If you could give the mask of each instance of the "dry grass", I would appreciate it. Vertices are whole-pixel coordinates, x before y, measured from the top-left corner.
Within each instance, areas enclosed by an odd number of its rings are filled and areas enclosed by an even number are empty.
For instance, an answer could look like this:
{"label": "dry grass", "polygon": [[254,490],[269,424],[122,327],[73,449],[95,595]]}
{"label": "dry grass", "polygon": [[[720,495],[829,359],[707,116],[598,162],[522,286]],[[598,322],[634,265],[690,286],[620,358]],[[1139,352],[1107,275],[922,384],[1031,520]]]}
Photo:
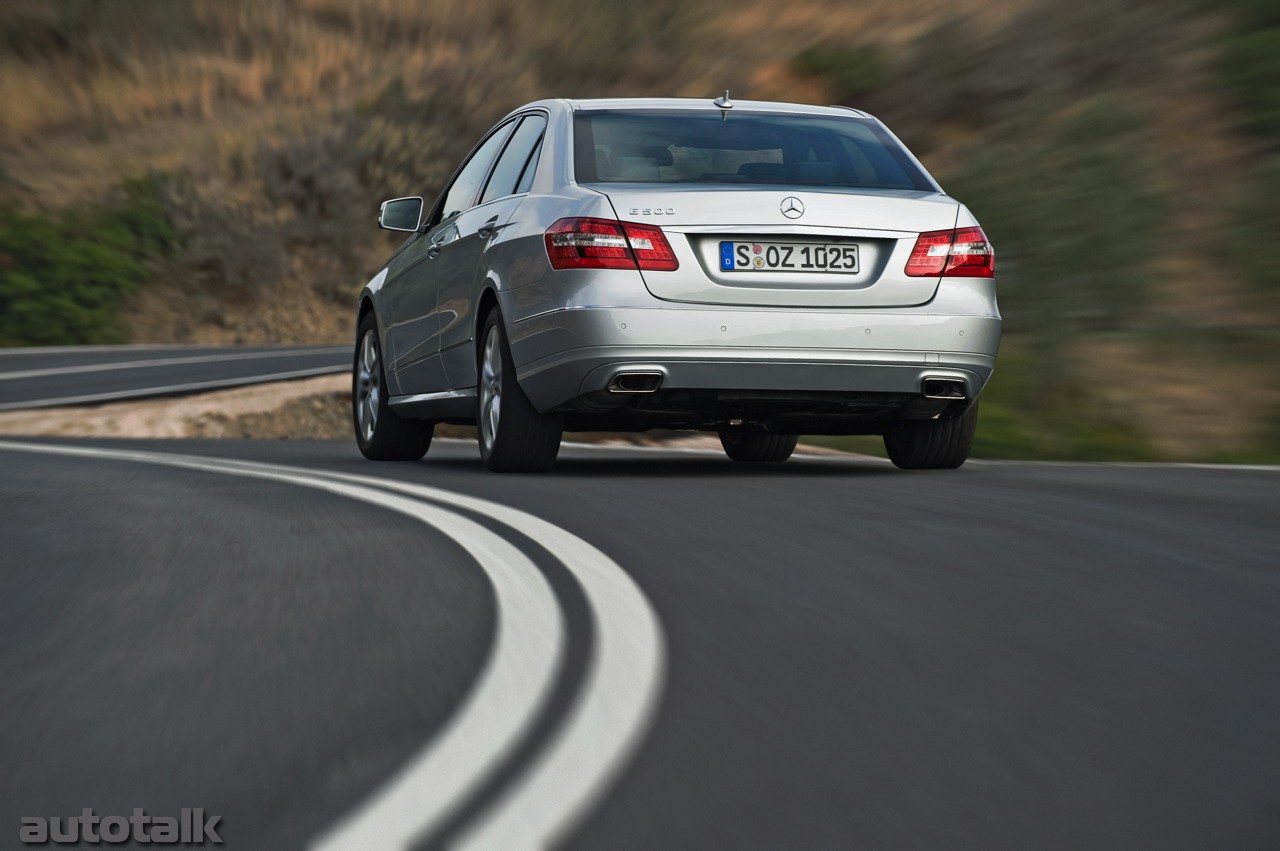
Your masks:
{"label": "dry grass", "polygon": [[311,278],[304,269],[296,269],[287,278],[273,286],[270,298],[255,299],[247,302],[221,298],[214,292],[156,282],[137,293],[126,306],[125,317],[136,338],[156,343],[195,343],[205,345],[232,345],[346,343],[353,337],[354,305],[363,281],[354,278],[349,285],[350,297],[345,303],[318,298],[311,285]]}
{"label": "dry grass", "polygon": [[[28,51],[0,53],[0,141],[11,150],[60,132],[112,134],[153,120],[180,117],[202,125],[253,107],[273,111],[303,103],[312,109],[348,105],[375,94],[395,78],[403,81],[410,96],[421,97],[446,88],[467,109],[494,109],[535,97],[575,92],[547,92],[539,57],[598,51],[620,4],[515,4],[469,0],[318,0],[234,2],[200,0],[99,4],[73,0],[10,0],[0,12],[0,23],[13,39],[29,39]],[[676,62],[656,44],[635,44],[624,59],[630,84],[659,94],[709,95],[724,83],[747,87],[742,96],[793,98],[798,81],[779,71],[778,64],[817,39],[901,44],[943,14],[967,14],[980,23],[994,25],[1025,2],[992,4],[976,0],[882,0],[853,5],[832,0],[788,5],[751,0],[730,5],[692,4],[687,24],[714,36],[715,51],[690,50]],[[681,4],[666,3],[654,19]]]}
{"label": "dry grass", "polygon": [[1194,349],[1182,349],[1170,344],[1157,345],[1130,340],[1093,341],[1077,347],[1076,354],[1088,380],[1099,389],[1102,401],[1135,417],[1162,456],[1173,458],[1202,458],[1246,448],[1253,437],[1252,430],[1261,417],[1280,406],[1280,389],[1265,381],[1265,364],[1243,365],[1218,358],[1208,358]]}

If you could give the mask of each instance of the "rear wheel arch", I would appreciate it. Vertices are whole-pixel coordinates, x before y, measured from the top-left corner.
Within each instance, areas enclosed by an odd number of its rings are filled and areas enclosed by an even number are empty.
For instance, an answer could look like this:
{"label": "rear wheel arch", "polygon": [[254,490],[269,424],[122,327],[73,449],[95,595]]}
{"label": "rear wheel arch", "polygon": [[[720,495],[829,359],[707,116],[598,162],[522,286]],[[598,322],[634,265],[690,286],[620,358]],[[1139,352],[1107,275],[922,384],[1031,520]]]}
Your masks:
{"label": "rear wheel arch", "polygon": [[495,309],[499,307],[499,301],[495,290],[490,286],[486,286],[477,301],[477,309],[474,317],[475,321],[473,337],[477,364],[479,364],[484,345],[483,334],[488,315]]}
{"label": "rear wheel arch", "polygon": [[365,295],[361,298],[358,310],[356,325],[357,329],[357,336],[359,333],[359,329],[366,316],[375,312],[372,297]]}

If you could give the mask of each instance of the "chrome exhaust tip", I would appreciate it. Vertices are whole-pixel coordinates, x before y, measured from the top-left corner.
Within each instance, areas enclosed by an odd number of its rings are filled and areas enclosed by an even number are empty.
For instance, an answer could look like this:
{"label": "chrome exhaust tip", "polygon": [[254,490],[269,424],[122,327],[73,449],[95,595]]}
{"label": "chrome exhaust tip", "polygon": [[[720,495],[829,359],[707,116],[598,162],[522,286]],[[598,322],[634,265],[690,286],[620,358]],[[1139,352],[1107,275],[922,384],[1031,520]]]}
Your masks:
{"label": "chrome exhaust tip", "polygon": [[925,378],[922,382],[922,394],[926,399],[945,400],[963,400],[967,398],[967,389],[965,380],[952,378]]}
{"label": "chrome exhaust tip", "polygon": [[613,393],[629,394],[652,393],[659,389],[664,375],[659,372],[621,372],[612,377],[607,386],[608,392]]}

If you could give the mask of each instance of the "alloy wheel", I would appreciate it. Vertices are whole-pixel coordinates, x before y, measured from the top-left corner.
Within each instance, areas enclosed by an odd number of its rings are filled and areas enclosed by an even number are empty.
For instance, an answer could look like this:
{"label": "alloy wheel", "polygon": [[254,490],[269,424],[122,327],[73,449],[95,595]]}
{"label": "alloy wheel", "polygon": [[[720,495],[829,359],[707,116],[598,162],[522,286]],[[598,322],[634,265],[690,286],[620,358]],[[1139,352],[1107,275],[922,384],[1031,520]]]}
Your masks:
{"label": "alloy wheel", "polygon": [[361,342],[360,355],[357,371],[357,417],[362,437],[366,443],[372,440],[376,429],[381,392],[380,355],[375,331],[371,329],[366,332]]}
{"label": "alloy wheel", "polygon": [[497,327],[490,329],[485,341],[481,366],[480,389],[480,433],[486,449],[490,449],[494,444],[499,426],[501,401],[502,359]]}

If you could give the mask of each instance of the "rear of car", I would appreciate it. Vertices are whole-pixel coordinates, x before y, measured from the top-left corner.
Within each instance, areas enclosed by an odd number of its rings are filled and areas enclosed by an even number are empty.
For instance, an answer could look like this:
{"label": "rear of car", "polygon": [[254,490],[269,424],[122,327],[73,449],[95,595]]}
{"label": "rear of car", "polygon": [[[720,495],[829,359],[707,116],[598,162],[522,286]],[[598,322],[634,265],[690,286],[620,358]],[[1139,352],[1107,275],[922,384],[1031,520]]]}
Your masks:
{"label": "rear of car", "polygon": [[880,121],[855,109],[725,100],[545,100],[516,109],[479,141],[429,209],[418,195],[386,201],[378,223],[411,235],[361,293],[352,399],[357,443],[367,458],[417,458],[427,451],[435,422],[475,422],[483,462],[493,470],[544,470],[554,463],[563,431],[687,429],[717,432],[729,457],[746,462],[784,461],[802,434],[882,434],[891,460],[906,468],[958,467],[967,457],[974,437],[978,399],[992,374],[1000,333],[992,248],[973,214],[945,192]]}
{"label": "rear of car", "polygon": [[705,101],[600,101],[575,103],[564,117],[564,188],[535,203],[548,219],[543,236],[549,269],[538,285],[512,300],[511,350],[521,386],[538,410],[562,413],[566,429],[688,428],[719,431],[729,444],[777,446],[775,436],[802,434],[884,434],[893,460],[906,467],[957,467],[969,453],[979,396],[992,373],[1000,333],[992,248],[970,211],[946,194],[880,121],[852,110],[743,102],[724,108]]}

